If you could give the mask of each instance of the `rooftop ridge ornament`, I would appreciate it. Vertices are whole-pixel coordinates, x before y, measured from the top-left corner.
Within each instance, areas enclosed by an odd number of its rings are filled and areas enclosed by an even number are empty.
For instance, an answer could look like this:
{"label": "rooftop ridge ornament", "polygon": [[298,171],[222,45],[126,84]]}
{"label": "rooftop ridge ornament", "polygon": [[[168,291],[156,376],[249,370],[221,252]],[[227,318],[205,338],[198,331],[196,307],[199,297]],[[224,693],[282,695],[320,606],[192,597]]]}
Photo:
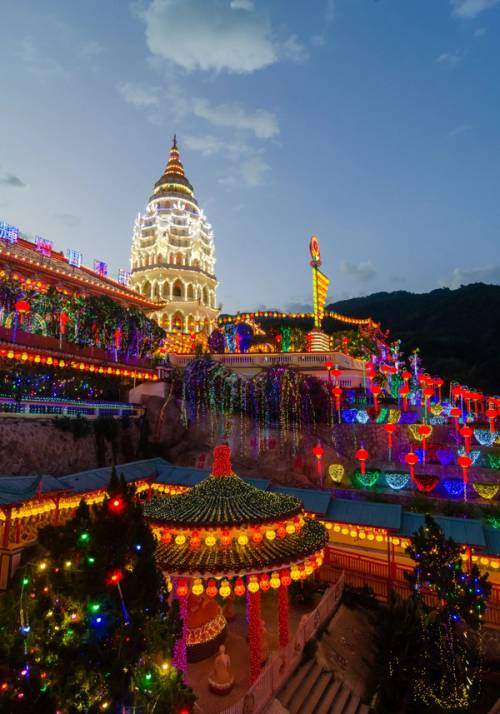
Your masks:
{"label": "rooftop ridge ornament", "polygon": [[219,477],[236,476],[232,468],[231,459],[231,448],[226,444],[219,444],[213,448],[213,464],[211,473],[211,477]]}

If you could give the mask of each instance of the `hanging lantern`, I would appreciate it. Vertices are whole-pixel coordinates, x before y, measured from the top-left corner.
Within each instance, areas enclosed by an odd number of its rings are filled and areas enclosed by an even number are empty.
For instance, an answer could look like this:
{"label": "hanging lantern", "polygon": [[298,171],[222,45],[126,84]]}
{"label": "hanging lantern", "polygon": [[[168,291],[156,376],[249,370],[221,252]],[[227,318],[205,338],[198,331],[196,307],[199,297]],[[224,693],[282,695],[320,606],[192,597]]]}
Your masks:
{"label": "hanging lantern", "polygon": [[466,453],[469,454],[470,450],[471,439],[473,435],[473,429],[467,425],[465,425],[459,431],[460,435],[464,438],[464,444]]}
{"label": "hanging lantern", "polygon": [[276,589],[280,588],[281,582],[278,572],[273,572],[270,579],[270,584],[271,588]]}
{"label": "hanging lantern", "polygon": [[432,433],[432,427],[427,424],[420,424],[417,428],[417,432],[422,438],[423,457],[423,461],[425,464],[426,452],[426,444],[428,439]]}
{"label": "hanging lantern", "polygon": [[179,578],[176,585],[176,593],[178,597],[183,597],[187,596],[188,592],[188,588],[187,581],[185,578]]}
{"label": "hanging lantern", "polygon": [[244,596],[245,592],[245,587],[244,582],[242,578],[238,578],[235,583],[233,590],[234,594],[238,597]]}
{"label": "hanging lantern", "polygon": [[21,319],[27,314],[31,311],[31,307],[28,301],[20,297],[15,303],[14,307],[16,312],[20,315]]}
{"label": "hanging lantern", "polygon": [[388,444],[389,460],[390,462],[392,459],[393,436],[397,428],[396,423],[385,423],[383,427],[387,435]]}
{"label": "hanging lantern", "polygon": [[272,541],[276,538],[276,533],[274,530],[270,529],[269,529],[265,531],[266,538],[267,540]]}
{"label": "hanging lantern", "polygon": [[414,468],[415,466],[418,462],[418,456],[413,452],[408,452],[405,457],[406,463],[409,465],[410,469],[410,476],[413,482],[414,480],[415,482],[415,473]]}
{"label": "hanging lantern", "polygon": [[257,576],[252,576],[251,575],[248,583],[247,588],[250,593],[255,593],[259,591],[259,584]]}
{"label": "hanging lantern", "polygon": [[373,397],[373,401],[375,412],[378,414],[379,409],[378,398],[382,391],[382,389],[379,385],[375,384],[374,383],[371,387],[371,392]]}
{"label": "hanging lantern", "polygon": [[340,402],[343,390],[340,386],[336,385],[332,390],[332,395],[334,396],[335,400],[335,405],[338,415],[338,419],[340,424],[340,406],[341,402]]}
{"label": "hanging lantern", "polygon": [[268,591],[270,587],[269,576],[266,574],[262,574],[260,580],[260,589],[264,592]]}
{"label": "hanging lantern", "polygon": [[228,530],[224,529],[221,536],[220,541],[222,546],[224,547],[228,547],[231,543],[231,537]]}
{"label": "hanging lantern", "polygon": [[468,470],[473,463],[471,458],[467,454],[463,454],[458,456],[457,461],[458,465],[462,468],[463,480],[463,486],[464,500],[467,501],[467,492],[468,474]]}
{"label": "hanging lantern", "polygon": [[404,370],[401,374],[401,376],[404,382],[407,383],[410,379],[412,375],[412,373],[408,370]]}
{"label": "hanging lantern", "polygon": [[450,410],[450,415],[455,421],[455,429],[458,434],[459,428],[459,419],[461,416],[462,412],[460,408],[458,407],[452,407]]}
{"label": "hanging lantern", "polygon": [[255,530],[253,534],[252,535],[252,542],[257,545],[261,543],[263,539],[263,536],[260,530]]}
{"label": "hanging lantern", "polygon": [[320,478],[320,487],[323,488],[323,479],[322,458],[324,453],[324,449],[321,445],[320,441],[318,440],[317,444],[313,447],[312,452],[316,459],[317,472]]}
{"label": "hanging lantern", "polygon": [[281,572],[280,580],[281,578],[281,584],[285,587],[289,587],[292,581],[289,570],[285,570]]}
{"label": "hanging lantern", "polygon": [[433,384],[438,387],[439,402],[442,402],[442,388],[444,384],[444,380],[442,378],[438,377],[433,380]]}
{"label": "hanging lantern", "polygon": [[193,531],[190,540],[190,544],[191,548],[195,549],[199,548],[201,544],[201,540],[199,535],[197,531]]}
{"label": "hanging lantern", "polygon": [[237,541],[240,546],[245,546],[247,545],[249,541],[248,537],[246,533],[242,533],[238,535]]}
{"label": "hanging lantern", "polygon": [[206,593],[208,597],[213,598],[216,596],[218,591],[216,582],[214,579],[210,579],[208,582],[206,589]]}
{"label": "hanging lantern", "polygon": [[408,397],[410,393],[410,389],[408,385],[406,384],[401,386],[399,390],[399,394],[403,400],[403,410],[406,411],[408,407]]}
{"label": "hanging lantern", "polygon": [[193,595],[198,596],[202,595],[204,591],[204,587],[201,579],[197,578],[194,582],[192,587],[192,591]]}
{"label": "hanging lantern", "polygon": [[369,456],[368,452],[362,445],[356,452],[356,457],[360,463],[360,469],[363,476],[366,472],[366,462]]}
{"label": "hanging lantern", "polygon": [[219,594],[220,594],[222,598],[226,599],[231,593],[231,588],[228,580],[224,579],[221,583],[221,585],[219,589]]}
{"label": "hanging lantern", "polygon": [[279,523],[276,531],[278,538],[282,539],[283,538],[286,536],[286,531],[285,527],[283,523]]}
{"label": "hanging lantern", "polygon": [[489,422],[489,426],[490,430],[491,433],[495,432],[495,422],[497,415],[497,409],[496,409],[491,406],[490,405],[486,411],[485,410],[485,415]]}
{"label": "hanging lantern", "polygon": [[205,539],[205,544],[209,547],[213,547],[216,543],[216,539],[214,535],[213,534],[209,534]]}
{"label": "hanging lantern", "polygon": [[181,546],[185,544],[186,540],[186,536],[183,534],[178,534],[175,538],[175,543],[176,545]]}

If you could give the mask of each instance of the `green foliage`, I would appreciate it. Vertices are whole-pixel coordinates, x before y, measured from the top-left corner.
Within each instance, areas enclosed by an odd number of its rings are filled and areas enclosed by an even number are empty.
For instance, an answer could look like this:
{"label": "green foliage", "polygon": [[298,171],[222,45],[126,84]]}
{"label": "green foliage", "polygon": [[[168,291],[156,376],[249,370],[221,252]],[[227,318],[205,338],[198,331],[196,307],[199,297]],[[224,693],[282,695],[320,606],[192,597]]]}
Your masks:
{"label": "green foliage", "polygon": [[72,434],[75,440],[77,440],[85,437],[92,433],[92,425],[90,421],[81,415],[77,415],[75,418],[67,417],[68,416],[54,418],[52,422],[55,428],[63,432],[70,433]]}
{"label": "green foliage", "polygon": [[[193,693],[182,684],[180,675],[170,663],[173,645],[182,630],[177,607],[169,607],[161,576],[154,559],[155,541],[134,495],[114,471],[110,485],[110,498],[91,510],[82,502],[74,517],[63,526],[48,526],[39,531],[39,551],[36,559],[21,570],[14,590],[0,601],[1,658],[5,668],[3,680],[9,685],[0,695],[0,711],[49,713],[86,711],[96,714],[106,707],[109,712],[121,711],[123,707],[134,707],[143,712],[159,711],[173,713],[194,701]],[[30,677],[19,674],[27,665]],[[24,634],[19,629],[20,624],[29,625]]]}

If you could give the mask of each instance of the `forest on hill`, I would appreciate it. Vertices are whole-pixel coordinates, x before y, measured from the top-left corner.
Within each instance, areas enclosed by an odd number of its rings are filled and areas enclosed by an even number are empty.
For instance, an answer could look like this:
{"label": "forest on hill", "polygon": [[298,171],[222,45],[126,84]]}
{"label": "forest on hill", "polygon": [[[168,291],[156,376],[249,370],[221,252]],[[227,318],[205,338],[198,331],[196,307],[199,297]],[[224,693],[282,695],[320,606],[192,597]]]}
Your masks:
{"label": "forest on hill", "polygon": [[392,339],[402,339],[402,348],[406,354],[416,348],[420,349],[425,369],[431,374],[438,374],[448,380],[455,380],[491,394],[500,394],[500,286],[475,283],[453,290],[446,288],[437,289],[428,293],[418,294],[402,291],[375,293],[366,297],[354,298],[329,304],[326,309],[354,317],[370,317],[379,322],[384,330],[389,329]]}

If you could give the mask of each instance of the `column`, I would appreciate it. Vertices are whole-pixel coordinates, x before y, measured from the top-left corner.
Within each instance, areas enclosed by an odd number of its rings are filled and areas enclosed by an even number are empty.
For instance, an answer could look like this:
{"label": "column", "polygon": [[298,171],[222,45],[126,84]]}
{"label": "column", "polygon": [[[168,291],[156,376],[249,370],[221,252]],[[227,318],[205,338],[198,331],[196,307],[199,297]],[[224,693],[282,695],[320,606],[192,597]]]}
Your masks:
{"label": "column", "polygon": [[186,580],[182,578],[176,578],[174,582],[174,586],[179,604],[179,613],[182,623],[182,633],[180,638],[175,641],[173,656],[174,665],[183,675],[183,681],[187,685],[187,632],[188,598],[188,586]]}
{"label": "column", "polygon": [[250,674],[250,684],[253,684],[259,675],[261,667],[262,639],[261,620],[261,611],[260,588],[255,592],[249,592],[248,603],[248,622],[249,644]]}
{"label": "column", "polygon": [[282,583],[278,590],[278,617],[279,639],[280,647],[287,647],[289,640],[289,631],[288,608],[288,588]]}

